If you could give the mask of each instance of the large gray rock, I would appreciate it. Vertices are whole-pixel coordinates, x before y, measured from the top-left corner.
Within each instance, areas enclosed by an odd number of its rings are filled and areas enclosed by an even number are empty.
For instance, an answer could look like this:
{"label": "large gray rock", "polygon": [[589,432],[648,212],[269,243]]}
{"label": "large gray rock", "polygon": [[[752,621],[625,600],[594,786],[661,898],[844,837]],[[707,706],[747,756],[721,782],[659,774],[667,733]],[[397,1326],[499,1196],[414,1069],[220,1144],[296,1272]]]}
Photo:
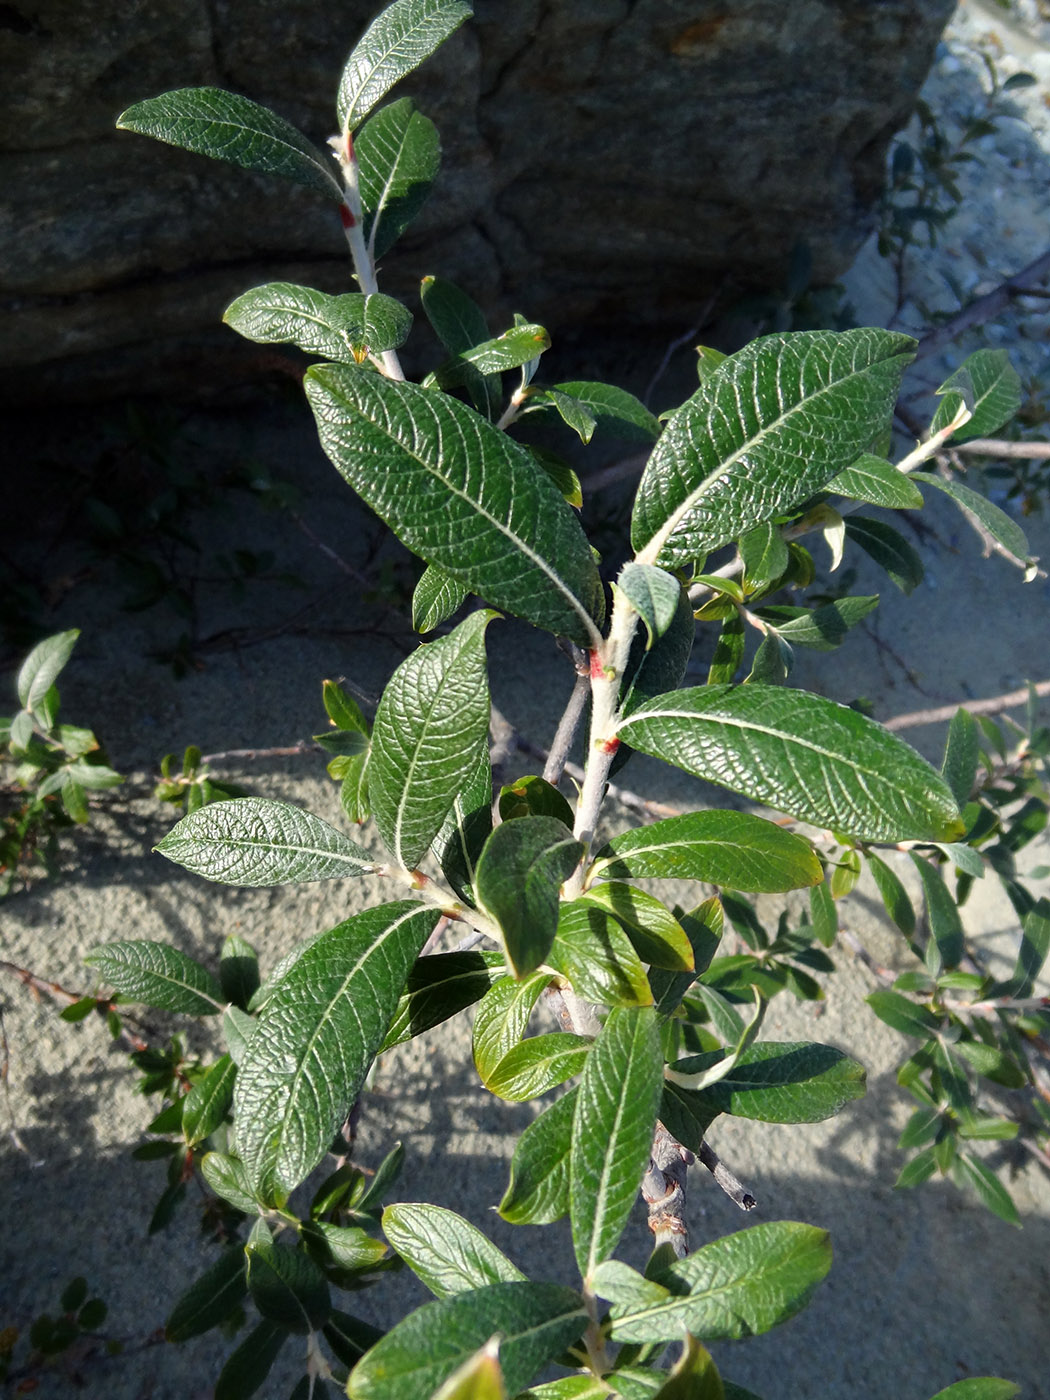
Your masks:
{"label": "large gray rock", "polygon": [[[381,270],[385,289],[405,295],[427,271],[457,278],[496,314],[519,308],[560,328],[580,320],[623,328],[685,325],[731,273],[737,285],[777,286],[795,243],[809,244],[816,281],[833,280],[846,266],[869,227],[889,137],[905,122],[953,0],[477,0],[475,17],[404,88],[439,125],[446,153],[441,182],[427,209]],[[345,247],[334,211],[305,191],[168,148],[112,126],[122,108],[172,87],[215,83],[274,106],[322,145],[334,125],[332,96],[346,52],[378,6],[371,0],[159,0],[20,0],[0,7],[0,65],[9,77],[0,94],[0,272],[4,309],[0,345],[8,396],[168,387],[182,375],[199,380],[203,363],[215,382],[271,367],[275,357],[242,345],[217,323],[228,299],[259,280],[279,275],[342,290],[348,277]]]}

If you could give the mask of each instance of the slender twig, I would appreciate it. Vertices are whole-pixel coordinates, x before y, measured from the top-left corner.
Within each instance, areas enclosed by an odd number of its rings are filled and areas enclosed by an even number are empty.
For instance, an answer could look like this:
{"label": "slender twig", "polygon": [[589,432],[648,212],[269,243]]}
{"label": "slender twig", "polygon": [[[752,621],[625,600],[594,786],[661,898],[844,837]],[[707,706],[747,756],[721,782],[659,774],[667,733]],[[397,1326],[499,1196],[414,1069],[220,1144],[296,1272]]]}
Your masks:
{"label": "slender twig", "polygon": [[278,757],[287,757],[323,753],[321,746],[313,742],[297,741],[294,745],[254,749],[233,749],[202,755],[201,764],[216,764],[232,760],[253,760]]}
{"label": "slender twig", "polygon": [[578,672],[574,687],[559,724],[546,759],[542,776],[548,782],[556,786],[561,778],[586,705],[590,689],[589,673]]}
{"label": "slender twig", "polygon": [[[893,717],[884,722],[883,727],[890,730],[898,730],[928,724],[950,721],[961,706],[974,714],[993,715],[1026,704],[1029,698],[1029,688],[1025,687],[1003,694],[982,700],[961,702],[907,713]],[[1050,697],[1050,680],[1034,683],[1032,689],[1039,698]]]}
{"label": "slender twig", "polygon": [[1050,275],[1050,250],[1047,250],[1022,270],[1006,279],[990,292],[968,304],[941,326],[929,332],[919,342],[915,356],[922,358],[938,352],[946,345],[956,339],[961,332],[975,326],[983,324],[997,316],[1012,301],[1030,294],[1029,285],[1036,283]]}
{"label": "slender twig", "polygon": [[[84,1000],[87,994],[70,990],[59,983],[42,978],[30,970],[0,958],[0,970],[11,973],[38,998],[43,994],[55,1001],[70,1005]],[[125,1007],[121,1009],[122,1024],[119,1037],[129,1049],[140,1052],[149,1048],[148,1042],[128,1029],[123,1022],[128,1019]],[[95,998],[97,1005],[107,1011],[116,1009],[113,1003]]]}
{"label": "slender twig", "polygon": [[1050,442],[1036,441],[1012,441],[999,439],[976,438],[953,444],[952,451],[1001,458],[1039,460],[1050,458]]}
{"label": "slender twig", "polygon": [[743,1185],[739,1180],[722,1162],[705,1140],[700,1147],[698,1159],[711,1173],[719,1187],[744,1211],[750,1211],[756,1208],[757,1200]]}

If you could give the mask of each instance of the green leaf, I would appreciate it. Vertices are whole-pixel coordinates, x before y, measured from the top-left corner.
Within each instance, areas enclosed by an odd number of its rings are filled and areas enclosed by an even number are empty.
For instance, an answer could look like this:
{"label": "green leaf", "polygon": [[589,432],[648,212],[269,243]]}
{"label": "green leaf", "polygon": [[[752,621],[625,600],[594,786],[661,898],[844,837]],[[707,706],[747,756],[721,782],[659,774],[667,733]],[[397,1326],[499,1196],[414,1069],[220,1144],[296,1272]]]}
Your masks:
{"label": "green leaf", "polygon": [[336,682],[329,680],[324,680],[322,690],[323,702],[327,715],[336,729],[344,731],[357,731],[370,736],[370,726],[357,702],[349,692]]}
{"label": "green leaf", "polygon": [[229,1054],[221,1056],[210,1068],[203,1078],[193,1085],[186,1097],[182,1117],[182,1129],[187,1144],[192,1146],[208,1138],[225,1119],[232,1101],[236,1067]]}
{"label": "green leaf", "polygon": [[858,712],[811,693],[754,684],[740,687],[709,686],[687,689],[648,702],[619,723],[619,735],[636,748],[811,823],[877,842],[910,839],[954,840],[963,830],[951,792],[941,777],[907,744]]}
{"label": "green leaf", "polygon": [[1029,997],[1033,994],[1036,981],[1050,951],[1050,899],[1043,897],[1022,919],[1022,937],[1014,970],[1007,982],[994,988],[994,994],[1021,999]]}
{"label": "green leaf", "polygon": [[581,899],[608,911],[623,925],[639,957],[653,966],[679,972],[695,970],[694,953],[685,929],[663,903],[652,895],[623,882],[612,881],[590,886]]}
{"label": "green leaf", "polygon": [[561,821],[571,833],[574,821],[573,810],[559,790],[540,776],[526,775],[502,786],[498,800],[498,811],[502,822],[532,815],[553,817]]}
{"label": "green leaf", "polygon": [[260,984],[259,964],[255,949],[247,942],[236,935],[230,935],[225,940],[220,953],[219,978],[225,1000],[243,1008],[247,1006]]}
{"label": "green leaf", "polygon": [[481,309],[468,294],[446,279],[430,275],[422,279],[420,290],[421,302],[426,315],[443,346],[454,356],[490,339],[488,326]]}
{"label": "green leaf", "polygon": [[238,1243],[226,1248],[208,1269],[178,1299],[165,1324],[166,1341],[177,1343],[204,1333],[220,1323],[238,1306],[247,1292],[246,1263],[243,1249]]}
{"label": "green leaf", "polygon": [[723,909],[717,897],[705,901],[692,912],[684,912],[679,915],[680,921],[690,943],[695,969],[684,973],[673,973],[654,967],[650,969],[649,980],[658,1014],[661,1018],[670,1016],[679,1005],[695,978],[707,969],[717,949],[723,930]]}
{"label": "green leaf", "polygon": [[550,337],[545,328],[537,324],[525,323],[510,328],[499,336],[468,347],[434,371],[434,380],[442,389],[450,389],[469,382],[471,372],[483,375],[498,374],[527,364],[550,348]]}
{"label": "green leaf", "polygon": [[657,1019],[652,1007],[620,1008],[612,1008],[585,1064],[574,1113],[570,1162],[570,1216],[576,1261],[584,1278],[589,1280],[596,1266],[609,1257],[621,1237],[648,1160],[661,1097],[663,1056]]}
{"label": "green leaf", "polygon": [[564,1032],[554,1032],[525,1039],[508,1051],[484,1082],[486,1087],[499,1097],[511,1102],[523,1102],[538,1097],[561,1084],[581,1071],[593,1044],[588,1038]]}
{"label": "green leaf", "polygon": [[462,951],[431,955],[418,960],[409,973],[405,989],[383,1043],[380,1053],[421,1034],[480,1000],[505,971],[505,962],[501,954],[481,951]]}
{"label": "green leaf", "polygon": [[525,1386],[544,1365],[558,1356],[584,1332],[588,1318],[582,1298],[574,1291],[553,1284],[525,1282],[500,1283],[422,1305],[386,1334],[361,1360],[350,1375],[346,1391],[351,1400],[405,1400],[409,1396],[427,1396],[496,1333],[500,1334],[500,1360],[508,1392],[513,1393]]}
{"label": "green leaf", "polygon": [[914,909],[903,885],[895,873],[886,863],[869,851],[865,853],[865,858],[887,912],[895,924],[908,939],[913,939],[916,931],[916,923]]}
{"label": "green leaf", "polygon": [[756,610],[762,620],[772,623],[781,638],[794,646],[801,645],[820,651],[831,651],[838,647],[845,639],[849,630],[878,606],[878,595],[840,598],[813,610],[776,606],[763,607]]}
{"label": "green leaf", "polygon": [[258,1205],[251,1191],[243,1165],[236,1157],[216,1152],[210,1152],[205,1155],[201,1163],[201,1172],[206,1182],[217,1195],[248,1215],[255,1215],[258,1210]]}
{"label": "green leaf", "polygon": [[[598,876],[693,879],[746,892],[779,892],[816,884],[822,879],[822,870],[807,840],[753,814],[725,810],[686,813],[614,836],[599,852],[588,875],[592,880]],[[693,695],[692,690],[677,695]]]}
{"label": "green leaf", "polygon": [[417,649],[396,669],[380,700],[374,719],[369,767],[369,796],[379,834],[400,865],[409,870],[416,866],[437,835],[456,796],[475,771],[482,756],[487,753],[490,707],[484,636],[494,613],[479,609],[449,634]]}
{"label": "green leaf", "polygon": [[956,968],[965,951],[965,939],[958,908],[944,881],[939,869],[926,859],[912,852],[911,857],[920,877],[924,893],[931,936],[935,940],[944,968]]}
{"label": "green leaf", "polygon": [[961,1177],[973,1188],[984,1205],[1006,1223],[1021,1229],[1021,1219],[1012,1198],[997,1176],[979,1158],[968,1152],[961,1152],[956,1155],[953,1165],[953,1176]]}
{"label": "green leaf", "polygon": [[711,1356],[704,1346],[692,1336],[687,1335],[683,1343],[681,1355],[665,1382],[655,1394],[654,1400],[726,1400],[726,1393],[719,1373]]}
{"label": "green leaf", "polygon": [[411,98],[402,98],[376,112],[361,129],[354,143],[359,169],[359,187],[364,217],[364,236],[370,245],[374,259],[382,257],[395,243],[423,206],[440,169],[440,143],[436,127],[426,116],[416,110]]}
{"label": "green leaf", "polygon": [[210,972],[180,950],[163,943],[147,940],[125,940],[97,946],[84,957],[85,963],[97,969],[101,978],[127,998],[169,1011],[192,1015],[213,1015],[222,1010],[224,998],[220,985]]}
{"label": "green leaf", "polygon": [[383,1231],[393,1248],[437,1298],[444,1298],[492,1284],[523,1281],[525,1276],[481,1231],[453,1211],[430,1204],[399,1203],[386,1207],[382,1220]]}
{"label": "green leaf", "polygon": [[846,536],[867,553],[888,575],[893,583],[905,594],[910,594],[923,579],[924,571],[920,557],[899,531],[879,520],[855,514],[845,520]]}
{"label": "green leaf", "polygon": [[555,939],[544,961],[567,979],[578,996],[599,1005],[635,1006],[652,1004],[652,993],[638,954],[617,919],[609,912],[588,901],[561,903]]}
{"label": "green leaf", "polygon": [[370,110],[400,79],[420,66],[471,14],[470,6],[460,0],[396,0],[381,12],[366,30],[348,59],[341,76],[337,100],[337,113],[343,132],[353,130]]}
{"label": "green leaf", "polygon": [[999,1378],[981,1377],[967,1379],[956,1383],[937,1393],[931,1400],[1011,1400],[1020,1393],[1020,1386],[1010,1381]]}
{"label": "green leaf", "polygon": [[[686,590],[681,588],[676,615],[670,626],[651,646],[647,646],[647,636],[637,631],[631,647],[621,684],[619,705],[622,713],[627,713],[645,700],[677,688],[685,675],[696,632],[693,610]],[[614,758],[613,774],[627,760],[622,749]]]}
{"label": "green leaf", "polygon": [[746,646],[746,632],[745,623],[738,613],[734,613],[722,621],[719,635],[710,663],[707,680],[707,684],[727,684],[733,682],[743,662]]}
{"label": "green leaf", "polygon": [[519,1137],[513,1154],[508,1187],[498,1208],[500,1215],[512,1224],[548,1224],[562,1218],[569,1212],[570,1160],[573,1121],[577,1091],[574,1087],[538,1115]]}
{"label": "green leaf", "polygon": [[975,782],[979,757],[979,735],[976,722],[967,710],[959,708],[955,713],[949,726],[944,758],[941,770],[952,791],[958,805],[962,808],[969,799]]}
{"label": "green leaf", "polygon": [[585,404],[576,398],[555,389],[536,389],[530,393],[528,404],[541,407],[548,404],[554,408],[564,423],[576,433],[582,443],[587,444],[591,441],[596,425],[596,420]]}
{"label": "green leaf", "polygon": [[867,1003],[881,1020],[903,1034],[924,1040],[928,1040],[937,1033],[940,1027],[940,1020],[931,1012],[900,994],[890,990],[880,990],[870,994],[866,999]]}
{"label": "green leaf", "polygon": [[22,664],[17,679],[17,692],[20,706],[31,714],[38,711],[48,695],[57,677],[67,664],[80,633],[80,629],[71,629],[45,639],[32,648]]}
{"label": "green leaf", "polygon": [[[593,1375],[576,1374],[561,1377],[557,1380],[530,1386],[528,1390],[520,1393],[514,1400],[607,1400],[611,1393],[607,1382]],[[618,1368],[617,1373],[618,1382],[620,1373]]]}
{"label": "green leaf", "polygon": [[[635,396],[615,386],[595,381],[569,381],[554,385],[554,392],[575,401],[593,420],[596,431],[621,440],[647,445],[655,442],[660,433],[660,422]],[[544,397],[541,390],[538,397]]]}
{"label": "green leaf", "polygon": [[[865,1094],[865,1067],[834,1047],[813,1043],[784,1043],[762,1042],[744,1050],[726,1076],[700,1090],[696,1096],[715,1112],[764,1122],[795,1123],[823,1121],[839,1112],[847,1103]],[[678,1060],[673,1067],[675,1073],[688,1074],[700,1073],[719,1063],[725,1053],[720,1051]]]}
{"label": "green leaf", "polygon": [[432,631],[454,614],[469,595],[469,591],[436,566],[427,565],[417,583],[412,596],[412,624],[415,631],[422,633]]}
{"label": "green leaf", "polygon": [[830,481],[828,489],[848,498],[888,509],[921,509],[923,502],[922,494],[907,475],[890,462],[865,452],[843,472]]}
{"label": "green leaf", "polygon": [[493,831],[480,854],[476,870],[476,892],[480,904],[499,926],[507,954],[516,976],[522,978],[542,964],[554,940],[558,919],[559,887],[575,868],[585,850],[557,818],[532,815],[504,823]]}
{"label": "green leaf", "polygon": [[1007,1088],[1016,1089],[1024,1087],[1027,1081],[1025,1074],[1017,1063],[1002,1050],[982,1041],[961,1039],[951,1044],[951,1052],[957,1060],[961,1059],[971,1065],[981,1075]]}
{"label": "green leaf", "polygon": [[783,1221],[759,1225],[707,1244],[689,1256],[652,1273],[653,1281],[664,1284],[678,1294],[661,1304],[635,1310],[614,1307],[606,1329],[612,1339],[623,1342],[671,1341],[679,1338],[683,1329],[707,1339],[737,1339],[766,1331],[800,1312],[831,1266],[831,1246],[827,1232],[805,1224]]}
{"label": "green leaf", "polygon": [[289,1333],[287,1329],[269,1322],[263,1322],[253,1329],[227,1359],[215,1385],[214,1400],[242,1400],[254,1394],[265,1381]]}
{"label": "green leaf", "polygon": [[[952,435],[952,440],[959,442],[990,435],[998,431],[1017,414],[1021,406],[1021,381],[1005,350],[982,349],[967,357],[962,366],[951,375],[937,391],[942,397],[931,424],[931,432],[935,433],[950,423],[965,400],[972,411],[972,417]],[[965,384],[964,393],[957,387]]]}
{"label": "green leaf", "polygon": [[540,995],[551,979],[549,973],[539,972],[521,981],[508,977],[500,978],[482,999],[475,1015],[473,1034],[473,1055],[475,1066],[482,1081],[487,1086],[492,1075],[505,1056],[522,1040],[533,1009]]}
{"label": "green leaf", "polygon": [[648,637],[647,650],[670,628],[675,619],[682,591],[681,583],[676,577],[655,566],[628,562],[621,571],[614,586],[627,600],[642,620]]}
{"label": "green leaf", "polygon": [[740,538],[740,552],[747,584],[753,589],[763,588],[782,576],[788,567],[789,557],[787,546],[779,524],[767,522],[746,531]]}
{"label": "green leaf", "polygon": [[576,508],[581,508],[583,503],[582,486],[579,477],[566,460],[557,454],[535,444],[530,443],[525,445],[537,466],[547,474],[568,504]]}
{"label": "green leaf", "polygon": [[373,857],[319,817],[283,802],[260,798],[245,798],[209,804],[184,817],[155,848],[162,855],[205,879],[238,886],[266,886],[354,876],[373,872],[377,867]]}
{"label": "green leaf", "polygon": [[339,1269],[359,1273],[373,1269],[389,1255],[383,1242],[374,1239],[358,1226],[339,1226],[323,1220],[301,1221],[300,1233],[304,1245],[316,1262],[324,1268],[334,1266]]}
{"label": "green leaf", "polygon": [[498,1361],[500,1338],[494,1335],[465,1362],[433,1393],[431,1400],[506,1400],[507,1393],[503,1383],[502,1371]]}
{"label": "green leaf", "polygon": [[575,514],[545,473],[538,472],[528,452],[467,407],[450,397],[344,365],[313,366],[307,373],[305,387],[317,420],[322,446],[342,475],[408,548],[496,606],[587,647],[597,646],[603,607],[601,585],[590,547]]}
{"label": "green leaf", "polygon": [[236,1142],[252,1189],[264,1200],[289,1194],[322,1159],[333,1137],[352,1106],[394,1014],[410,968],[436,923],[437,911],[407,900],[364,911],[316,938],[291,965],[259,1012],[257,1028],[247,1046],[235,1087]]}
{"label": "green leaf", "polygon": [[245,1251],[248,1263],[247,1274],[249,1291],[256,1306],[264,1318],[293,1332],[303,1334],[320,1329],[331,1311],[328,1285],[322,1270],[303,1249],[285,1247],[271,1243],[249,1241]]}
{"label": "green leaf", "polygon": [[898,334],[864,329],[842,332],[819,331],[772,335],[757,339],[714,369],[690,400],[673,415],[651,455],[637,492],[632,523],[632,543],[641,562],[671,565],[699,559],[810,496],[851,463],[887,425],[914,341]]}
{"label": "green leaf", "polygon": [[334,1309],[323,1328],[323,1333],[337,1359],[348,1367],[353,1365],[384,1335],[380,1330],[348,1314]]}
{"label": "green leaf", "polygon": [[487,746],[479,755],[476,769],[454,798],[451,808],[433,843],[433,850],[445,878],[455,891],[470,904],[475,904],[474,887],[476,865],[482,849],[492,831],[492,774]]}
{"label": "green leaf", "polygon": [[343,203],[343,191],[331,168],[331,161],[298,130],[275,113],[245,97],[212,87],[178,89],[133,105],[119,116],[117,128],[135,131],[174,146],[239,165],[247,169],[280,176]]}
{"label": "green leaf", "polygon": [[257,343],[293,343],[312,356],[353,364],[403,344],[411,328],[412,316],[400,302],[380,294],[347,293],[335,297],[295,283],[274,282],[248,290],[228,306],[222,319],[242,336]]}
{"label": "green leaf", "polygon": [[1025,533],[1013,519],[985,497],[957,481],[949,481],[932,473],[916,472],[913,477],[943,492],[969,517],[973,517],[1002,547],[1018,561],[1024,565],[1029,555],[1029,546]]}

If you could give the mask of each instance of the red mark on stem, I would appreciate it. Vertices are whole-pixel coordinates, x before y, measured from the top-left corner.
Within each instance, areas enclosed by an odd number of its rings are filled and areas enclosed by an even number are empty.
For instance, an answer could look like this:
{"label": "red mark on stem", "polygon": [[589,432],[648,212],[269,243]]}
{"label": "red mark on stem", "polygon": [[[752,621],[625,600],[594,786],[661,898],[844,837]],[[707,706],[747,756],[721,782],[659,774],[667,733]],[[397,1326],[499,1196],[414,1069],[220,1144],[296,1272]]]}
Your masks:
{"label": "red mark on stem", "polygon": [[614,737],[600,741],[598,745],[601,752],[607,754],[616,754],[621,744],[619,737]]}
{"label": "red mark on stem", "polygon": [[592,680],[603,680],[605,676],[601,655],[597,649],[593,649],[589,652],[590,664],[590,676]]}
{"label": "red mark on stem", "polygon": [[347,205],[344,203],[339,206],[340,218],[344,229],[349,229],[355,226],[355,220],[351,211]]}

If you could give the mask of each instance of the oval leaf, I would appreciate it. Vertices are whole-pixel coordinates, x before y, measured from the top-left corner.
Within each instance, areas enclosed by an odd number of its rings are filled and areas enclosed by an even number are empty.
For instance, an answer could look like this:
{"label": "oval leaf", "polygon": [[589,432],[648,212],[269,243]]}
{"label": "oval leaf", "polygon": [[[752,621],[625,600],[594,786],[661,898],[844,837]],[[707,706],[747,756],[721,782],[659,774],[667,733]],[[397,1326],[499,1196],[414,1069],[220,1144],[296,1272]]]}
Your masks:
{"label": "oval leaf", "polygon": [[652,1005],[653,996],[638,954],[617,918],[610,912],[588,900],[561,904],[554,942],[545,959],[546,963],[567,979],[578,996],[599,1005],[637,1006]]}
{"label": "oval leaf", "polygon": [[367,357],[402,345],[411,328],[412,316],[398,300],[378,294],[366,295],[355,293],[332,296],[294,283],[274,282],[248,290],[229,305],[222,319],[244,337],[258,343],[293,343],[310,355],[357,364]]}
{"label": "oval leaf", "polygon": [[382,11],[366,30],[348,59],[341,76],[337,99],[337,112],[343,132],[352,130],[395,83],[421,65],[471,14],[470,6],[461,0],[396,0]]}
{"label": "oval leaf", "polygon": [[236,1066],[230,1055],[226,1054],[213,1064],[203,1078],[194,1085],[186,1096],[182,1116],[182,1130],[187,1144],[194,1145],[209,1137],[223,1122],[231,1105],[236,1074]]}
{"label": "oval leaf", "polygon": [[444,1298],[496,1283],[523,1281],[525,1276],[481,1231],[453,1211],[430,1204],[398,1203],[385,1208],[381,1226],[392,1247],[436,1297]]}
{"label": "oval leaf", "polygon": [[32,648],[22,664],[17,680],[17,692],[20,705],[30,713],[34,713],[41,705],[55,681],[67,663],[80,634],[80,629],[71,629],[45,639]]}
{"label": "oval leaf", "polygon": [[[709,1110],[764,1122],[797,1123],[822,1121],[839,1112],[846,1103],[865,1094],[865,1071],[863,1065],[833,1047],[814,1043],[784,1043],[762,1042],[742,1051],[730,1072],[695,1095]],[[673,1072],[687,1074],[701,1073],[720,1062],[722,1051],[689,1057],[674,1063]]]}
{"label": "oval leaf", "polygon": [[554,1032],[529,1038],[514,1046],[502,1059],[484,1082],[486,1087],[499,1097],[512,1102],[523,1102],[542,1095],[580,1072],[593,1043],[588,1038],[565,1032]]}
{"label": "oval leaf", "polygon": [[359,172],[359,187],[364,217],[364,236],[370,245],[373,258],[379,258],[394,244],[423,205],[440,168],[440,144],[437,129],[428,118],[416,110],[411,99],[404,98],[385,106],[373,115],[360,131],[355,141]]}
{"label": "oval leaf", "polygon": [[906,474],[900,471],[893,463],[871,454],[863,454],[828,484],[828,489],[848,498],[889,509],[920,509],[923,504],[922,494]]}
{"label": "oval leaf", "polygon": [[256,1306],[264,1318],[293,1332],[304,1335],[321,1327],[330,1313],[329,1287],[321,1269],[302,1249],[285,1247],[269,1242],[249,1242],[245,1251],[248,1263],[247,1274],[249,1291]]}
{"label": "oval leaf", "polygon": [[498,925],[515,975],[520,978],[534,971],[544,960],[554,940],[558,919],[559,887],[574,870],[585,849],[556,817],[530,816],[506,822],[493,831],[479,857],[476,870],[476,892],[480,904]]}
{"label": "oval leaf", "polygon": [[240,1303],[247,1291],[245,1252],[239,1243],[224,1249],[219,1257],[206,1271],[177,1301],[165,1324],[165,1338],[170,1342],[182,1342],[209,1330],[223,1321]]}
{"label": "oval leaf", "polygon": [[208,970],[184,953],[166,944],[149,940],[128,940],[101,945],[87,954],[83,961],[96,968],[106,982],[127,998],[166,1010],[199,1016],[216,1014],[223,1009],[224,999],[221,986]]}
{"label": "oval leaf", "polygon": [[547,1224],[562,1218],[569,1210],[570,1157],[573,1122],[577,1089],[571,1089],[536,1118],[519,1137],[512,1160],[509,1184],[498,1209],[503,1218],[513,1224]]}

